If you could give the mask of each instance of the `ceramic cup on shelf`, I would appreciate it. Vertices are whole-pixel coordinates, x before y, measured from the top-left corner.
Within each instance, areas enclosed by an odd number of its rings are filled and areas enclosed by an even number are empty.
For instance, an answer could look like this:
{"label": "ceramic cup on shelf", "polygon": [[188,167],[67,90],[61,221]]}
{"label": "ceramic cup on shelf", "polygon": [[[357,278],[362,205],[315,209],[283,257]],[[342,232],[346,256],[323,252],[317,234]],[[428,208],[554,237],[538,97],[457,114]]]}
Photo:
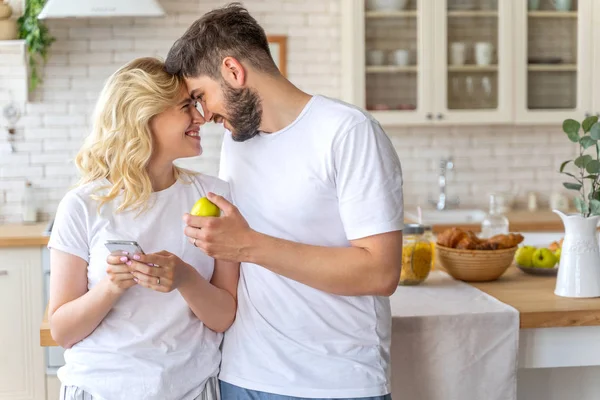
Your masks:
{"label": "ceramic cup on shelf", "polygon": [[528,10],[533,11],[538,10],[540,6],[540,0],[528,0]]}
{"label": "ceramic cup on shelf", "polygon": [[464,65],[466,62],[466,49],[467,51],[466,43],[462,42],[452,42],[450,48],[450,61],[451,65]]}
{"label": "ceramic cup on shelf", "polygon": [[409,65],[410,60],[409,59],[409,51],[404,49],[397,49],[390,54],[390,63],[394,65],[402,66],[406,66]]}
{"label": "ceramic cup on shelf", "polygon": [[493,44],[488,42],[479,42],[475,44],[475,60],[477,65],[484,66],[492,64],[493,54]]}
{"label": "ceramic cup on shelf", "polygon": [[553,5],[557,11],[570,11],[572,7],[572,0],[550,0]]}
{"label": "ceramic cup on shelf", "polygon": [[395,11],[404,10],[408,4],[408,0],[374,0],[372,5],[376,11]]}
{"label": "ceramic cup on shelf", "polygon": [[373,50],[368,50],[366,56],[367,65],[375,66],[382,65],[384,64],[385,60],[385,53],[383,50],[375,49],[371,49]]}

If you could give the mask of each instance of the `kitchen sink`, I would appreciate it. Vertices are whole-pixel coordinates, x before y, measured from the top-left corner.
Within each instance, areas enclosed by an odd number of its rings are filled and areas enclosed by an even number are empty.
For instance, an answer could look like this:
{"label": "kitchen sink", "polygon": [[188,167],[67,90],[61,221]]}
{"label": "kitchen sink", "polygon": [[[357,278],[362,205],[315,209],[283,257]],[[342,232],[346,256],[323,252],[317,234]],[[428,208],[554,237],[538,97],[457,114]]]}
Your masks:
{"label": "kitchen sink", "polygon": [[[482,222],[486,215],[485,211],[478,209],[459,209],[441,210],[422,209],[422,223],[429,225],[435,224],[437,225],[470,224],[478,224]],[[405,212],[405,217],[412,222],[419,222],[418,213],[416,210],[413,212]]]}

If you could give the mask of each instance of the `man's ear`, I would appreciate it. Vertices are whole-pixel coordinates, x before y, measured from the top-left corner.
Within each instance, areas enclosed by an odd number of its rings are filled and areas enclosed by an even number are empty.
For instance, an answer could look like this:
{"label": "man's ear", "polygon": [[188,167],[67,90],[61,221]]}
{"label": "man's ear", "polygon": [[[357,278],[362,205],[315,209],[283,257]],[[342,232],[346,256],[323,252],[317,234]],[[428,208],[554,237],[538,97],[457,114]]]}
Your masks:
{"label": "man's ear", "polygon": [[226,57],[223,61],[221,67],[221,72],[223,77],[231,86],[235,88],[239,88],[244,86],[246,82],[246,70],[244,66],[236,59],[232,57]]}

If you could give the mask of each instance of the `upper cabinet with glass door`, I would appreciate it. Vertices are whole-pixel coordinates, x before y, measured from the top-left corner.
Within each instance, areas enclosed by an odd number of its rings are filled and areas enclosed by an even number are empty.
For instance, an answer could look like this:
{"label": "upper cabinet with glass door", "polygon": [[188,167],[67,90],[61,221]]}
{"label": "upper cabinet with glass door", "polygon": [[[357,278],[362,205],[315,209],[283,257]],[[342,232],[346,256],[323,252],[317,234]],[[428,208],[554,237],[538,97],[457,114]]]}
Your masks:
{"label": "upper cabinet with glass door", "polygon": [[427,118],[432,119],[432,103],[431,94],[432,84],[428,70],[432,64],[431,53],[426,53],[427,45],[431,40],[430,23],[425,19],[431,17],[426,8],[427,0],[348,0],[343,2],[345,27],[343,35],[345,58],[353,66],[345,69],[346,80],[353,89],[346,89],[346,100],[358,105],[372,112],[379,121],[385,124],[405,123],[410,124],[428,122]]}
{"label": "upper cabinet with glass door", "polygon": [[510,121],[512,114],[511,98],[512,86],[511,1],[501,0],[433,0],[435,34],[434,39],[434,77],[435,87],[434,98],[435,120],[453,123],[498,123]]}
{"label": "upper cabinet with glass door", "polygon": [[556,123],[568,118],[582,119],[591,112],[592,100],[591,80],[592,76],[592,8],[594,0],[515,0],[515,8],[516,84],[515,89],[516,123]]}

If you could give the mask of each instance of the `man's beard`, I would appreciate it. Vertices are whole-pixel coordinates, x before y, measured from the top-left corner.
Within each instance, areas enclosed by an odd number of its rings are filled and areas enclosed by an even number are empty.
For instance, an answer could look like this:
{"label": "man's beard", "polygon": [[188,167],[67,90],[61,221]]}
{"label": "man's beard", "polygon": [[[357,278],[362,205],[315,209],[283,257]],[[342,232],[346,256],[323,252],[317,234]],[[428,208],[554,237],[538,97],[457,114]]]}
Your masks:
{"label": "man's beard", "polygon": [[224,94],[225,103],[228,116],[227,120],[231,127],[232,137],[234,141],[243,142],[254,137],[259,133],[262,117],[262,107],[260,99],[257,93],[249,88],[236,89],[232,87],[224,81],[221,86]]}

